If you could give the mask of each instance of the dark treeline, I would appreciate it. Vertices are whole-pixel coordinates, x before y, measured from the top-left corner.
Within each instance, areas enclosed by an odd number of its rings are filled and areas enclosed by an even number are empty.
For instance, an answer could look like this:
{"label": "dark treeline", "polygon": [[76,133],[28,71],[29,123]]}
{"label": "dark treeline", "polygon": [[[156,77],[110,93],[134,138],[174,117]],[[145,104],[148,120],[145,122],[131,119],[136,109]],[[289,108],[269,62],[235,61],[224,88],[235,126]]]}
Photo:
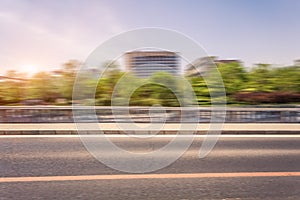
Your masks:
{"label": "dark treeline", "polygon": [[[264,64],[260,64],[247,71],[241,63],[233,62],[231,63],[218,63],[217,67],[222,77],[226,91],[226,100],[228,104],[244,105],[251,104],[285,104],[292,103],[296,104],[300,102],[300,66],[276,67]],[[69,61],[63,65],[59,74],[55,74],[48,72],[40,72],[25,81],[13,79],[3,79],[0,83],[0,105],[33,105],[37,104],[50,105],[68,105],[72,104],[72,92],[77,70],[80,65],[79,61]],[[186,89],[182,83],[182,78],[176,77],[164,72],[160,72],[153,75],[140,87],[131,94],[129,104],[133,106],[149,106],[157,104],[164,106],[178,106],[182,105],[180,99]],[[83,79],[80,83],[89,86],[97,85],[95,93],[95,101],[90,101],[86,98],[86,104],[93,104],[105,106],[111,105],[112,94],[114,93],[114,102],[121,106],[132,84],[139,84],[143,79],[131,75],[129,81],[124,81],[116,93],[113,89],[124,73],[115,66],[111,70],[108,70],[99,80],[89,79]],[[210,90],[207,86],[207,77],[186,77],[191,84],[197,99],[199,105],[210,105],[211,101],[211,95]],[[5,76],[11,78],[20,77],[17,71],[9,71]]]}

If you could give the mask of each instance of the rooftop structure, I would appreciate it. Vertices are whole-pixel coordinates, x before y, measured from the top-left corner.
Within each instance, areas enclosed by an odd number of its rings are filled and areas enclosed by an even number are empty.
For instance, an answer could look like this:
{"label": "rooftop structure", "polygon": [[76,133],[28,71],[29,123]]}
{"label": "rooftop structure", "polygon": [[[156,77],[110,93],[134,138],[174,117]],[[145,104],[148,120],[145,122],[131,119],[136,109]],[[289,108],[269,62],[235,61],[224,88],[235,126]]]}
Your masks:
{"label": "rooftop structure", "polygon": [[294,65],[296,66],[300,66],[300,59],[296,59],[298,60],[294,60]]}
{"label": "rooftop structure", "polygon": [[205,76],[205,75],[210,69],[218,64],[235,63],[235,62],[240,63],[241,63],[241,61],[236,59],[217,59],[217,57],[213,56],[207,56],[209,57],[205,57],[199,58],[194,61],[186,66],[186,69],[185,74],[188,76]]}

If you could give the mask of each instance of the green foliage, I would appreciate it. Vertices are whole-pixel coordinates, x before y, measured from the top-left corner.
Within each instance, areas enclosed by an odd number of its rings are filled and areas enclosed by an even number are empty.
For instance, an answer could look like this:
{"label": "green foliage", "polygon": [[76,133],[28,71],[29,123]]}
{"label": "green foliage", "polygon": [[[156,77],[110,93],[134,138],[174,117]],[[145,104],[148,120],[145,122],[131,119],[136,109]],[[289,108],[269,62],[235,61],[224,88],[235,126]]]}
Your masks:
{"label": "green foliage", "polygon": [[113,92],[116,85],[119,80],[124,74],[124,73],[117,70],[113,70],[104,74],[104,75],[99,81],[97,85],[96,92],[96,96],[95,94],[96,100],[96,105],[107,106],[111,105],[111,100]]}
{"label": "green foliage", "polygon": [[172,91],[172,90],[160,84],[157,84],[149,82],[149,83],[144,85],[136,90],[131,97],[130,101],[130,105],[135,106],[150,106],[154,105],[169,106],[179,106],[179,103],[176,96]]}
{"label": "green foliage", "polygon": [[287,92],[285,91],[292,92],[300,92],[300,67],[291,66],[291,67],[282,68],[274,69],[273,75],[274,75],[273,81],[274,85],[274,90],[278,91]]}
{"label": "green foliage", "polygon": [[[259,64],[248,72],[245,69],[240,63],[225,63],[217,65],[217,70],[213,70],[204,77],[189,77],[187,82],[184,78],[178,77],[166,72],[161,72],[155,73],[147,79],[137,77],[132,74],[126,74],[120,70],[117,64],[113,62],[107,62],[103,68],[105,70],[102,77],[98,80],[95,75],[95,71],[87,71],[81,78],[76,81],[80,82],[82,94],[76,99],[91,105],[96,105],[107,106],[111,105],[113,99],[114,105],[150,106],[158,104],[162,106],[181,106],[194,104],[203,105],[208,105],[224,101],[222,84],[224,83],[227,103],[240,104],[279,103],[299,103],[300,87],[300,66],[295,66],[276,68],[266,64]],[[36,74],[26,81],[21,79],[23,75],[13,71],[7,72],[6,76],[11,78],[0,81],[0,104],[5,105],[16,105],[25,100],[40,100],[49,104],[55,104],[59,99],[62,102],[71,103],[74,83],[80,62],[72,60],[63,65],[61,72],[58,76],[45,72],[41,72]],[[218,75],[222,76],[223,82],[217,79]],[[194,94],[198,102],[193,102],[194,96]],[[95,96],[95,100],[90,97]],[[92,90],[96,87],[96,91]]]}
{"label": "green foliage", "polygon": [[231,62],[233,63],[224,64],[220,64],[218,65],[218,69],[222,77],[226,90],[226,94],[229,95],[233,94],[240,91],[246,87],[247,79],[247,75],[245,70],[241,64],[236,62]]}
{"label": "green foliage", "polygon": [[57,88],[55,86],[55,79],[48,73],[44,72],[40,72],[36,74],[28,81],[27,86],[27,93],[26,98],[29,99],[37,99],[42,100],[45,102],[55,102],[55,100],[61,95],[57,92]]}
{"label": "green foliage", "polygon": [[[148,80],[139,78],[129,74],[129,75],[119,71],[113,70],[105,74],[99,81],[96,94],[96,99],[97,105],[102,105],[107,106],[111,105],[112,97],[113,96],[114,105],[125,105],[140,106],[150,106],[154,105],[159,104],[163,106],[179,106],[176,96],[173,92],[176,92],[177,86],[176,87],[177,82],[175,77],[168,73],[162,72],[156,73],[151,76]],[[116,85],[118,86],[116,89]]]}
{"label": "green foliage", "polygon": [[[264,64],[259,64],[248,73],[241,64],[232,62],[234,63],[228,63],[218,64],[218,70],[222,77],[226,92],[227,98],[226,96],[227,103],[241,104],[248,102],[253,104],[262,102],[271,103],[282,102],[286,103],[291,102],[299,102],[293,98],[288,98],[291,99],[286,101],[272,100],[274,101],[266,100],[262,100],[251,94],[264,94],[262,97],[270,96],[274,98],[283,97],[285,96],[280,94],[288,94],[293,97],[298,95],[300,91],[300,68],[296,66],[276,68],[272,68],[270,65]],[[217,80],[215,80],[217,70],[207,75],[204,80],[202,77],[193,77],[189,79],[197,96],[198,104],[201,105],[209,104],[219,98],[217,94],[218,93]],[[271,94],[265,94],[263,93],[273,93]]]}
{"label": "green foliage", "polygon": [[[24,92],[26,86],[23,82],[16,79],[10,79],[3,82],[0,85],[0,95],[1,103],[4,104],[15,104],[23,100],[25,96],[26,96]],[[6,76],[12,78],[17,78],[21,75],[20,74],[13,70],[6,72]]]}
{"label": "green foliage", "polygon": [[76,73],[80,65],[80,62],[75,60],[71,60],[64,64],[63,63],[62,75],[59,79],[59,81],[60,85],[58,86],[62,95],[62,97],[66,99],[70,102],[71,102],[74,83],[76,77]]}
{"label": "green foliage", "polygon": [[210,94],[209,90],[208,89],[207,85],[205,81],[202,77],[194,77],[190,79],[191,84],[195,93],[199,105],[209,105],[211,103]]}
{"label": "green foliage", "polygon": [[275,83],[276,85],[275,79],[276,73],[274,73],[274,70],[272,70],[270,65],[264,64],[260,64],[258,65],[248,73],[249,82],[248,80],[247,85],[247,86],[244,91],[255,92],[271,92],[275,90]]}

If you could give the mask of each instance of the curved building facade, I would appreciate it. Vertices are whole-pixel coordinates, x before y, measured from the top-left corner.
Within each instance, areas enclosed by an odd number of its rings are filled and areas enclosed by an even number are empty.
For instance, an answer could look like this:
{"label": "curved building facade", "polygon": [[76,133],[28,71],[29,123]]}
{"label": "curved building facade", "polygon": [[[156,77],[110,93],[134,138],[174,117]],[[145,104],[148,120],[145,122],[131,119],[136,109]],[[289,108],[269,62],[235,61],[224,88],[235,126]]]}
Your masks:
{"label": "curved building facade", "polygon": [[125,53],[126,70],[132,72],[138,76],[139,77],[148,77],[157,72],[167,72],[176,75],[180,74],[180,58],[177,53],[173,52],[165,51],[131,51],[133,52],[129,52]]}

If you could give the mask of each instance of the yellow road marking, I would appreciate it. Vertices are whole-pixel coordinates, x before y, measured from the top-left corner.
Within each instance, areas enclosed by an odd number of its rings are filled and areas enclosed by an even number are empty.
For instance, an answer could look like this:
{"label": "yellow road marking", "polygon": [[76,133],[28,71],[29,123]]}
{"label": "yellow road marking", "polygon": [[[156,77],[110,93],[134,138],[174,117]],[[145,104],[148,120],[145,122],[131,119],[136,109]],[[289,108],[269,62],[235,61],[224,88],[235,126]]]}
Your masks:
{"label": "yellow road marking", "polygon": [[239,172],[235,173],[197,173],[175,174],[133,174],[111,175],[89,175],[67,176],[53,176],[31,177],[4,177],[0,178],[0,183],[15,182],[38,182],[59,181],[77,181],[100,180],[120,180],[125,179],[123,180],[140,179],[169,179],[192,178],[224,178],[247,177],[296,177],[300,176],[300,172]]}

